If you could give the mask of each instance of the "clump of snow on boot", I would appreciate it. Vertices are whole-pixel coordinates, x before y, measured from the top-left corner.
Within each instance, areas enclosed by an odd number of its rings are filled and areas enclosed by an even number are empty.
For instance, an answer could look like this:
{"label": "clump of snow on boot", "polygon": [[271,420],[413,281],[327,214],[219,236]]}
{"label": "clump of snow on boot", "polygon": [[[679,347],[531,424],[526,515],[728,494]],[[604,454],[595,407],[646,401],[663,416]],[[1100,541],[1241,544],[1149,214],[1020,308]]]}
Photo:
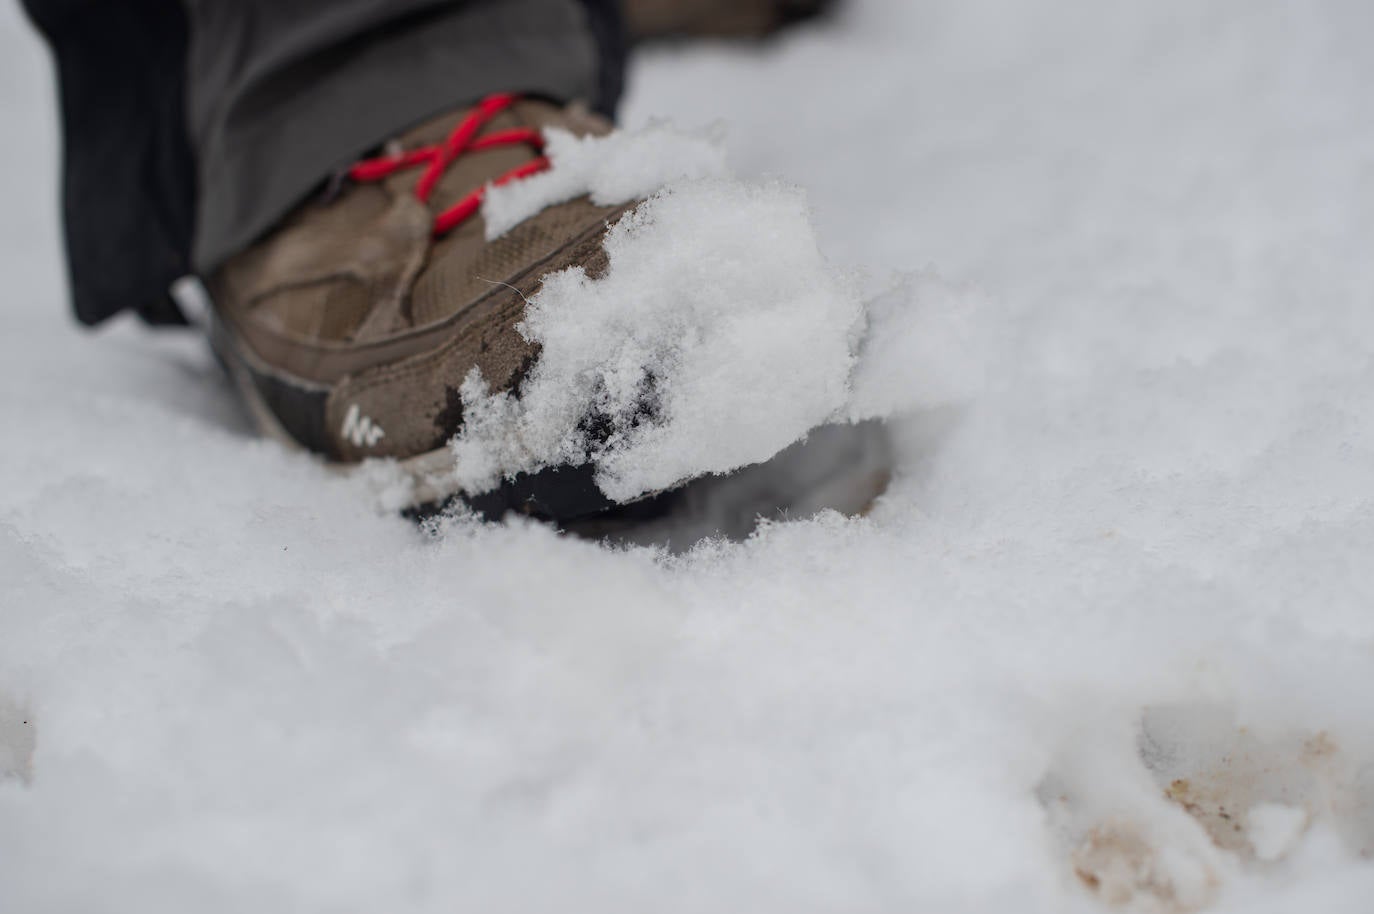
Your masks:
{"label": "clump of snow on boot", "polygon": [[719,127],[691,131],[680,130],[665,122],[656,122],[636,131],[617,131],[609,135],[580,137],[555,127],[545,130],[545,154],[553,164],[549,170],[506,185],[488,187],[482,210],[488,240],[493,240],[546,207],[587,195],[598,205],[623,203],[648,196],[670,182],[725,175],[725,152]]}
{"label": "clump of snow on boot", "polygon": [[666,188],[612,228],[605,241],[610,269],[598,279],[578,267],[550,276],[532,299],[521,331],[542,349],[518,399],[506,394],[490,395],[479,376],[471,375],[462,389],[468,424],[453,444],[460,484],[470,492],[482,492],[507,474],[593,460],[600,488],[621,502],[705,473],[722,473],[769,458],[843,410],[865,313],[856,286],[820,256],[802,192],[781,184],[752,185],[715,178]]}

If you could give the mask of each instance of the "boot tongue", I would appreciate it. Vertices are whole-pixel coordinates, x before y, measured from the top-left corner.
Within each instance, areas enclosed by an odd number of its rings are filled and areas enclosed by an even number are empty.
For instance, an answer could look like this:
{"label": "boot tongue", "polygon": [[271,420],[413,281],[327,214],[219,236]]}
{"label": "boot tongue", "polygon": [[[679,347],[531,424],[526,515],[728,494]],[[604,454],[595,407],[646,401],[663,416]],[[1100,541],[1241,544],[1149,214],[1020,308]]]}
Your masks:
{"label": "boot tongue", "polygon": [[[367,342],[385,338],[414,325],[410,302],[414,282],[426,264],[434,244],[429,232],[433,216],[506,171],[538,155],[524,146],[503,146],[462,154],[448,166],[426,205],[414,199],[415,187],[424,171],[423,167],[400,170],[380,182],[393,200],[390,210],[377,226],[373,242],[362,246],[377,254],[384,245],[387,269],[368,284],[375,305],[353,336],[354,342]],[[442,114],[408,131],[390,143],[384,152],[407,151],[444,142],[468,113],[467,109]],[[481,133],[526,126],[522,119],[505,111],[493,119]],[[470,243],[483,243],[480,228]]]}
{"label": "boot tongue", "polygon": [[[419,167],[400,171],[382,180],[393,199],[393,210],[385,221],[391,237],[409,237],[410,256],[395,259],[394,268],[381,285],[386,294],[378,296],[378,304],[354,337],[357,342],[383,338],[416,323],[410,300],[413,284],[433,252],[435,243],[427,237],[421,242],[414,239],[413,209],[418,205],[413,192],[424,170]],[[432,217],[499,176],[537,157],[541,153],[524,144],[464,152],[448,165],[425,207]],[[560,107],[546,102],[525,99],[493,118],[478,136],[515,128],[557,126],[579,135],[608,133],[612,128],[611,123],[581,106]],[[443,143],[471,110],[465,109],[437,116],[404,133],[392,145],[404,151]],[[451,254],[453,246],[486,246],[485,230],[480,213],[438,242]],[[416,257],[415,244],[422,246],[423,252]]]}

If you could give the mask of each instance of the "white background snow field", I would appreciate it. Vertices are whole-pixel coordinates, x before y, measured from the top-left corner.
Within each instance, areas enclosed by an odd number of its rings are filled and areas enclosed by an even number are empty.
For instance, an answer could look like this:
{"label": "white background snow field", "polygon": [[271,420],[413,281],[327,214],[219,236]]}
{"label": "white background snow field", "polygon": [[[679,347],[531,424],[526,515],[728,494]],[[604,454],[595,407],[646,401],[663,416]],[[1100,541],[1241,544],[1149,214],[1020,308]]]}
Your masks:
{"label": "white background snow field", "polygon": [[[1041,0],[854,0],[837,19],[760,47],[715,44],[660,48],[637,59],[623,121],[634,128],[661,116],[690,129],[723,120],[733,175],[805,188],[823,271],[867,305],[876,368],[850,378],[856,411],[899,416],[894,482],[866,517],[819,516],[770,524],[745,543],[707,542],[681,555],[604,546],[531,524],[419,526],[379,507],[375,487],[253,436],[218,368],[194,334],[151,333],[128,321],[85,334],[68,318],[60,260],[53,95],[45,54],[11,2],[0,11],[0,602],[0,912],[1007,912],[1187,911],[1364,914],[1374,910],[1374,7],[1365,0]],[[729,275],[755,298],[804,284],[767,257]],[[709,233],[710,206],[678,214]]]}

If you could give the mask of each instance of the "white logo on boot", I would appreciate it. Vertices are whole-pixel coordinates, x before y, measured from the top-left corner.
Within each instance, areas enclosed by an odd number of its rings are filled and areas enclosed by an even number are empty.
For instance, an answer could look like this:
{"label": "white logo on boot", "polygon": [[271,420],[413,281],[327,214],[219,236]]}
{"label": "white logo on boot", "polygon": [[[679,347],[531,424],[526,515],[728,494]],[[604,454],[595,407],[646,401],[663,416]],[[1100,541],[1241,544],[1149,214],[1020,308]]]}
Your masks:
{"label": "white logo on boot", "polygon": [[356,447],[373,447],[385,434],[383,429],[369,418],[361,414],[359,406],[355,403],[350,406],[345,418],[342,429],[342,436],[348,440]]}

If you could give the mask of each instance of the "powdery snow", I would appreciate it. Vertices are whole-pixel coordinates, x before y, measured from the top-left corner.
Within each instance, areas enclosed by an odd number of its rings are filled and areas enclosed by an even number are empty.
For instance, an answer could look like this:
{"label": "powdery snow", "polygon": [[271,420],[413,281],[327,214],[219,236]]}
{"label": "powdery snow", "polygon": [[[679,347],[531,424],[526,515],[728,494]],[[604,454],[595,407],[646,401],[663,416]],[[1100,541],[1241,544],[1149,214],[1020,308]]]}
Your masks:
{"label": "powdery snow", "polygon": [[51,99],[40,54],[12,6],[0,7],[0,95],[11,118],[0,245],[7,300],[0,312],[0,741],[0,911],[906,911],[979,912],[1166,911],[1367,913],[1374,888],[1374,374],[1374,127],[1367,116],[1374,10],[1361,0],[1029,4],[856,0],[839,22],[757,49],[721,45],[661,49],[637,65],[626,122],[731,123],[731,163],[744,181],[771,174],[807,189],[823,258],[855,281],[876,328],[889,312],[905,330],[858,340],[852,413],[898,411],[893,487],[865,518],[821,516],[769,524],[747,543],[708,542],[681,556],[603,546],[526,524],[417,526],[378,510],[367,478],[343,478],[251,435],[216,367],[196,340],[122,325],[82,336],[60,308]]}
{"label": "powdery snow", "polygon": [[1278,860],[1288,855],[1296,845],[1307,824],[1307,812],[1300,808],[1273,803],[1263,803],[1248,811],[1249,828],[1247,836],[1258,859],[1266,861]]}

